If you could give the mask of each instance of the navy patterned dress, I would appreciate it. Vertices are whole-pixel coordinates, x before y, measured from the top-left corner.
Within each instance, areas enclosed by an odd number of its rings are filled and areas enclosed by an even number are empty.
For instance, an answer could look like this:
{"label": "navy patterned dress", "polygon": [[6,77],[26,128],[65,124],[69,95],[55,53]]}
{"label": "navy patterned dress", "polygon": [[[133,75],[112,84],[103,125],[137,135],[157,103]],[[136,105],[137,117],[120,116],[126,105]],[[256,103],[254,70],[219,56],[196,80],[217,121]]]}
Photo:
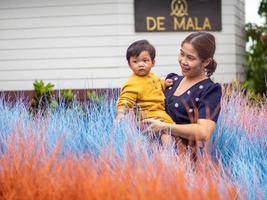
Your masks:
{"label": "navy patterned dress", "polygon": [[[222,90],[220,84],[214,82],[210,79],[205,79],[197,83],[191,87],[182,94],[176,97],[174,94],[181,81],[184,77],[178,75],[174,73],[170,73],[165,79],[173,79],[173,85],[165,89],[165,103],[166,111],[170,116],[176,124],[185,124],[196,123],[198,119],[209,119],[217,122],[218,117],[221,109],[220,104],[222,94]],[[200,152],[200,155],[203,155],[203,149],[205,146],[205,142],[201,141],[190,141],[186,139],[182,138],[176,138],[177,142],[184,144],[179,146],[180,150],[183,152],[186,149],[191,151],[193,159],[196,159],[197,152]],[[183,150],[180,149],[186,148]]]}
{"label": "navy patterned dress", "polygon": [[184,76],[180,76],[174,73],[170,73],[165,79],[173,79],[173,85],[165,89],[165,104],[167,113],[171,116],[175,123],[180,124],[186,124],[195,123],[199,119],[211,119],[216,123],[220,112],[220,104],[222,93],[221,87],[219,83],[215,83],[210,79],[205,79],[197,83],[191,87],[182,94],[178,96],[173,95],[180,83]]}

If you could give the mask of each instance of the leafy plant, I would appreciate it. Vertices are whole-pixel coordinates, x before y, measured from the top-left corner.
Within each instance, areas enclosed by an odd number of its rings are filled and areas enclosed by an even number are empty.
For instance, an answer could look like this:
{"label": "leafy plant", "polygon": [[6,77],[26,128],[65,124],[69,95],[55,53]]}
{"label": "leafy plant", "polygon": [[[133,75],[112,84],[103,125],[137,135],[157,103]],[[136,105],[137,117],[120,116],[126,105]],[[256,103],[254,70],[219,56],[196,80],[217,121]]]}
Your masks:
{"label": "leafy plant", "polygon": [[66,90],[62,90],[61,93],[63,100],[63,101],[67,107],[70,107],[72,104],[74,100],[75,96],[72,90],[70,89]]}
{"label": "leafy plant", "polygon": [[246,24],[245,29],[246,31],[247,41],[251,41],[252,43],[247,54],[246,76],[246,80],[244,83],[243,87],[247,88],[250,92],[250,93],[256,95],[254,96],[261,95],[266,95],[267,79],[267,0],[262,0],[259,7],[258,14],[265,19],[263,26],[258,26],[260,25],[250,23]]}
{"label": "leafy plant", "polygon": [[104,99],[104,97],[97,94],[97,93],[95,90],[91,92],[89,91],[86,92],[86,97],[88,98],[89,102],[98,103],[102,102]]}
{"label": "leafy plant", "polygon": [[34,114],[38,114],[36,113],[41,112],[42,114],[46,111],[48,107],[56,107],[57,103],[54,99],[53,101],[52,91],[53,93],[54,85],[50,83],[49,83],[45,85],[43,81],[41,79],[40,81],[36,80],[35,80],[33,84],[34,89],[34,93],[33,98],[31,102],[30,111]]}

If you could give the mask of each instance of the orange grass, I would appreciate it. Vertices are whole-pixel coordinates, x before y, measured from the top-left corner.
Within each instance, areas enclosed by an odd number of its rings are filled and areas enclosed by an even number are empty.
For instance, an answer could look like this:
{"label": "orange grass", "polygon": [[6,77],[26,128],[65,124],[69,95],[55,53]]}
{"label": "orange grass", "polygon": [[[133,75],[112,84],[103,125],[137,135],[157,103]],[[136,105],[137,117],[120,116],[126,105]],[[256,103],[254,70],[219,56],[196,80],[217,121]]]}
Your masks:
{"label": "orange grass", "polygon": [[29,128],[27,134],[23,135],[20,131],[16,131],[10,135],[6,142],[7,146],[6,152],[0,156],[0,199],[10,200],[17,199],[23,200],[56,199],[101,199],[114,199],[118,200],[137,199],[155,200],[164,199],[192,199],[196,200],[205,199],[235,199],[237,196],[234,186],[221,175],[220,169],[210,162],[209,158],[204,156],[200,163],[191,164],[189,156],[180,157],[173,155],[172,159],[165,160],[166,153],[164,149],[160,150],[155,149],[156,155],[152,158],[146,154],[142,155],[136,155],[134,149],[139,147],[127,146],[126,150],[126,155],[123,159],[117,156],[111,146],[105,148],[97,158],[90,157],[92,155],[85,154],[80,157],[75,156],[70,152],[63,155],[60,154],[61,144],[60,140],[52,152],[47,151],[45,135],[45,130],[38,130],[38,134]]}

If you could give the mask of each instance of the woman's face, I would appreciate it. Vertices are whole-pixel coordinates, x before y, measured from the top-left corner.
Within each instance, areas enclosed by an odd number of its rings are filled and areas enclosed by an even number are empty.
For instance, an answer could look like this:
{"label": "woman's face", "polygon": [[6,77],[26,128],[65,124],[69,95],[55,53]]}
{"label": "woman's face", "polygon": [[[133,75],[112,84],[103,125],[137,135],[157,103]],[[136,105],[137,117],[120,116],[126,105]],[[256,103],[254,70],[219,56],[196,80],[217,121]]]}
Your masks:
{"label": "woman's face", "polygon": [[202,77],[204,76],[205,78],[205,66],[203,60],[200,58],[199,57],[197,52],[194,48],[190,43],[184,43],[181,47],[180,51],[179,58],[178,58],[182,73],[185,77],[193,78]]}

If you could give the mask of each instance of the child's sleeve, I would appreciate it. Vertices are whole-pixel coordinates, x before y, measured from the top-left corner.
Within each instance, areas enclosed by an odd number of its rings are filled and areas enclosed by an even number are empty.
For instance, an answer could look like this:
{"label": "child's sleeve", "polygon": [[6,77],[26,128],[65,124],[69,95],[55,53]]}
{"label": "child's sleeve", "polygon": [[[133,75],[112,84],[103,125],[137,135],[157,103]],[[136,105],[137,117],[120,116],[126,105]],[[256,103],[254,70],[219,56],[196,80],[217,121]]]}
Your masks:
{"label": "child's sleeve", "polygon": [[165,80],[160,79],[161,83],[162,90],[165,91],[166,87]]}
{"label": "child's sleeve", "polygon": [[124,112],[128,109],[134,107],[135,103],[136,104],[138,93],[138,88],[134,86],[136,85],[129,83],[127,83],[122,87],[120,95],[118,99],[117,106],[117,112]]}

